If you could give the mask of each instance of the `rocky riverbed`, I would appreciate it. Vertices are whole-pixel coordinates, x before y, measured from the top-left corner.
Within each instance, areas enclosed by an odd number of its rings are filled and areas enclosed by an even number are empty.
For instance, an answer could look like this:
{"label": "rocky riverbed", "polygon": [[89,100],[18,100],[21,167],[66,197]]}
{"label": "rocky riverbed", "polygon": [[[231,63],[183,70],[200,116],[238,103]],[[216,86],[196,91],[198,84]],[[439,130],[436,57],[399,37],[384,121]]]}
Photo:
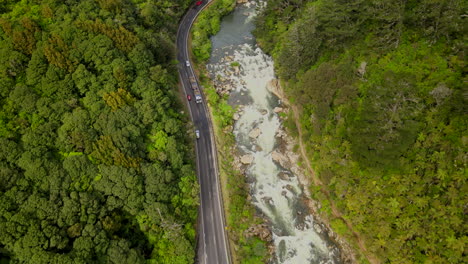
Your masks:
{"label": "rocky riverbed", "polygon": [[271,263],[352,263],[355,259],[346,245],[318,216],[319,204],[312,200],[308,188],[303,188],[310,185],[309,179],[299,165],[300,155],[292,150],[297,143],[283,128],[281,116],[290,110],[283,95],[279,81],[275,79],[272,60],[257,47],[254,39],[250,32],[253,28],[251,21],[255,15],[256,9],[255,2],[247,2],[247,4],[240,5],[233,14],[225,18],[220,31],[212,40],[213,50],[210,62],[207,67],[218,94],[229,96],[229,103],[237,109],[233,117],[236,124],[226,132],[232,131],[236,137],[236,145],[234,166],[246,176],[251,187],[250,200],[258,209],[259,215],[265,218],[267,225],[259,225],[251,228],[246,232],[246,236],[257,235],[271,243],[274,256]]}

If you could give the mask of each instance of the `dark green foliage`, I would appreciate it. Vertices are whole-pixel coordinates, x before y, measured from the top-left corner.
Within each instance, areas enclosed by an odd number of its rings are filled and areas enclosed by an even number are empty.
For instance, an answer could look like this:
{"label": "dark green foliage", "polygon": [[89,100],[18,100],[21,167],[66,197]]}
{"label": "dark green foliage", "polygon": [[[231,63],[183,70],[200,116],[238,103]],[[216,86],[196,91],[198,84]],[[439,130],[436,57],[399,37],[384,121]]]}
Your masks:
{"label": "dark green foliage", "polygon": [[[466,209],[462,206],[468,202],[466,164],[467,142],[466,133],[468,125],[467,112],[465,48],[466,36],[463,25],[468,7],[466,2],[457,0],[432,1],[340,1],[284,1],[270,0],[266,9],[257,21],[257,35],[262,46],[272,54],[277,64],[277,71],[286,83],[285,90],[300,110],[303,138],[317,172],[343,216],[366,241],[366,248],[383,262],[400,263],[462,263],[466,258]],[[344,237],[353,238],[340,217],[330,222]]]}
{"label": "dark green foliage", "polygon": [[[187,120],[181,115],[172,91],[176,86],[177,74],[172,63],[175,31],[177,23],[190,1],[137,1],[123,0],[45,1],[28,0],[24,1],[1,1],[0,29],[0,263],[87,263],[193,263],[195,247],[194,225],[197,217],[198,191],[189,141],[186,136]],[[157,140],[163,133],[163,143]]]}

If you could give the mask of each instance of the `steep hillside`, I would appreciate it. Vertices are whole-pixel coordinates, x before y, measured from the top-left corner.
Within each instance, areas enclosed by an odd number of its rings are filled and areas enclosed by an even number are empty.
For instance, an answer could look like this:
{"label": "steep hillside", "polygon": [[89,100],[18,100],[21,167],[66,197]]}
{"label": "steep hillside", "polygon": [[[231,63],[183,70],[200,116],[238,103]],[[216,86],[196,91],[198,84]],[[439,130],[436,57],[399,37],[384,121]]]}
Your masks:
{"label": "steep hillside", "polygon": [[[285,91],[300,112],[303,137],[308,153],[317,173],[329,192],[329,197],[342,213],[344,218],[365,240],[367,249],[383,262],[402,263],[461,263],[466,257],[466,219],[468,199],[466,164],[467,160],[468,94],[466,90],[466,1],[456,0],[390,1],[362,0],[340,1],[268,0],[267,8],[257,20],[256,34],[261,46],[275,58],[277,73],[285,85]],[[351,233],[340,219],[332,219],[332,226],[345,237],[351,238]],[[331,214],[323,193],[315,190],[316,197],[324,201],[324,214]]]}
{"label": "steep hillside", "polygon": [[187,131],[191,129],[176,99],[177,73],[174,61],[174,41],[178,20],[192,1],[114,0],[25,0],[21,1],[1,1],[0,36],[0,263],[31,263],[193,263],[195,251],[195,223],[197,215],[198,190],[191,149]]}

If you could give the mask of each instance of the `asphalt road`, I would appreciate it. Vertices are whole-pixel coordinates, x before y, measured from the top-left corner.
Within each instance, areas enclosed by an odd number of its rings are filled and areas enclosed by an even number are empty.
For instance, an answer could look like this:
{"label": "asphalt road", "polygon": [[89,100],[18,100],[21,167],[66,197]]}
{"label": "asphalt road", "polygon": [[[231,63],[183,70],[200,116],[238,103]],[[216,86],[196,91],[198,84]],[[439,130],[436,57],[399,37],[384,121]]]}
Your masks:
{"label": "asphalt road", "polygon": [[186,62],[189,58],[187,45],[191,26],[197,15],[211,1],[204,1],[203,5],[196,8],[190,8],[184,17],[181,21],[177,35],[177,60],[180,62],[179,69],[180,80],[182,84],[185,95],[191,95],[192,101],[187,101],[191,117],[194,125],[200,132],[200,137],[196,142],[197,170],[200,188],[200,199],[197,254],[197,263],[216,264],[231,263],[230,258],[225,231],[224,216],[223,211],[221,194],[218,176],[215,146],[211,131],[212,127],[204,97],[202,103],[198,104],[195,101],[195,96],[189,82],[189,77],[195,75],[191,66],[187,67]]}

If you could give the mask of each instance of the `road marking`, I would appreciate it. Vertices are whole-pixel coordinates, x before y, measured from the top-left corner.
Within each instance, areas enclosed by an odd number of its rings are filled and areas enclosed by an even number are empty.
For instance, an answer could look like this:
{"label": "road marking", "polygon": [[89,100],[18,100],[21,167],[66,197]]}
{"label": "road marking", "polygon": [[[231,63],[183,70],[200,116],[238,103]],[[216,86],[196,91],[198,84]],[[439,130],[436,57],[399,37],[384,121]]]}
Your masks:
{"label": "road marking", "polygon": [[[222,222],[222,226],[225,228],[221,228],[222,237],[226,260],[229,263],[231,263],[230,256],[227,252],[231,249],[227,245],[226,241],[225,226],[224,209],[223,211],[219,197],[223,194],[220,191],[218,177],[219,174],[217,164],[217,158],[214,158],[213,159],[213,154],[216,157],[216,152],[215,143],[212,126],[211,118],[206,104],[202,102],[202,108],[203,106],[206,114],[207,114],[208,126],[208,130],[211,141],[211,153],[207,154],[209,155],[210,165],[213,165],[215,175],[216,194],[217,192],[216,198],[218,202],[218,214],[220,215]],[[188,52],[188,46],[187,44],[190,30],[196,18],[197,18],[201,11],[205,9],[212,0],[209,0],[206,4],[201,7],[201,9],[196,12],[195,16],[191,19],[189,23],[189,27],[187,33],[182,40],[185,40],[185,53],[186,57],[185,59],[191,61]],[[200,207],[201,213],[202,223],[204,223],[203,213],[202,198],[201,191],[200,193]],[[176,47],[178,47],[179,33],[183,24],[181,23],[178,29],[176,41]],[[204,250],[205,261],[207,260],[206,245],[206,240],[207,239],[203,239],[204,243]],[[190,103],[188,103],[189,110],[192,121],[194,122]],[[190,73],[197,79],[192,67],[188,67],[190,68]],[[184,91],[184,94],[187,95],[186,87],[182,81],[182,86]],[[197,156],[197,162],[198,172],[200,172],[199,158]],[[185,15],[182,20],[183,22],[191,11],[189,10]],[[196,152],[198,155],[198,142],[196,142]],[[199,184],[201,189],[201,177],[198,177]],[[205,238],[205,234],[204,225],[203,225],[203,237]],[[182,80],[181,71],[179,71],[179,76]],[[218,254],[217,250],[215,250],[215,254]],[[212,218],[214,213],[211,213]],[[184,66],[182,70],[186,69]],[[215,238],[216,241],[216,235]]]}

